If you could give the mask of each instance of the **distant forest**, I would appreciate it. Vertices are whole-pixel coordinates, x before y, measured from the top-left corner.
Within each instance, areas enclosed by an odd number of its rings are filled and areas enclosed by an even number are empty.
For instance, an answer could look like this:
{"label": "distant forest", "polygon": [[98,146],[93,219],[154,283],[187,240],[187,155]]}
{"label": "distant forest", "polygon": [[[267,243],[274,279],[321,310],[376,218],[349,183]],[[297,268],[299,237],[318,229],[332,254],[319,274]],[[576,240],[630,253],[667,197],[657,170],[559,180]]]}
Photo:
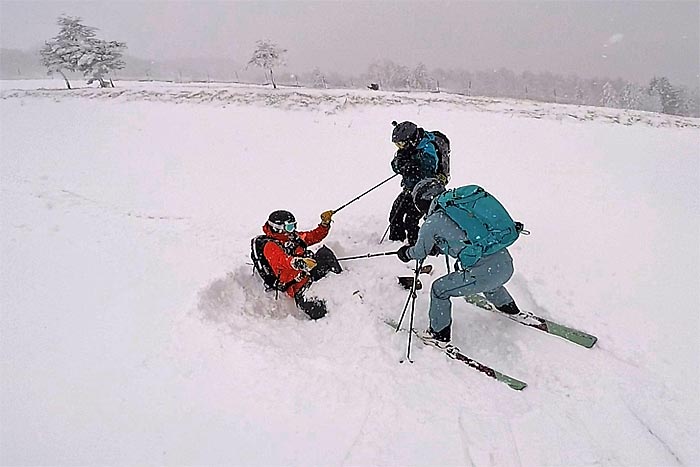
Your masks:
{"label": "distant forest", "polygon": [[[446,92],[475,96],[527,99],[539,101],[651,111],[700,118],[700,87],[691,88],[671,83],[668,78],[661,76],[638,82],[606,78],[584,78],[574,75],[563,75],[550,72],[528,72],[516,73],[505,68],[486,71],[475,71],[460,69],[429,69],[423,64],[410,67],[385,59],[370,64],[367,68],[353,76],[320,69],[293,72],[289,66],[275,70],[275,80],[279,85],[321,88],[366,88],[395,91]],[[114,80],[152,80],[178,82],[232,82],[258,84],[271,84],[268,73],[263,70],[235,63],[231,60],[205,58],[182,60],[146,60],[124,55],[125,68],[112,72]],[[0,49],[0,79],[34,79],[47,77],[47,69],[43,65],[38,51],[27,51]],[[72,79],[81,80],[80,74],[73,74]]]}

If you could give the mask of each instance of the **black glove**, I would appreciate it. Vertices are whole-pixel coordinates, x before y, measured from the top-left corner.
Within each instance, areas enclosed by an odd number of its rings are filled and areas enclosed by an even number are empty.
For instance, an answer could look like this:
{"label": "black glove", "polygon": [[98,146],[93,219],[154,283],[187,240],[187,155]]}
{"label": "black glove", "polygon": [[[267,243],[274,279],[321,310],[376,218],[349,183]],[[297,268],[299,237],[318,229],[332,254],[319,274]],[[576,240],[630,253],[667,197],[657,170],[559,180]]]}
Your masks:
{"label": "black glove", "polygon": [[400,150],[398,151],[391,164],[393,171],[403,176],[406,175],[411,175],[420,174],[421,168],[419,162],[412,157],[410,152]]}
{"label": "black glove", "polygon": [[405,263],[411,261],[411,259],[413,259],[408,256],[408,250],[410,247],[410,245],[405,245],[401,247],[400,247],[398,251],[397,250],[397,255],[400,260]]}
{"label": "black glove", "polygon": [[430,252],[428,254],[431,256],[438,256],[443,253],[442,252],[440,248],[436,243],[432,248]]}

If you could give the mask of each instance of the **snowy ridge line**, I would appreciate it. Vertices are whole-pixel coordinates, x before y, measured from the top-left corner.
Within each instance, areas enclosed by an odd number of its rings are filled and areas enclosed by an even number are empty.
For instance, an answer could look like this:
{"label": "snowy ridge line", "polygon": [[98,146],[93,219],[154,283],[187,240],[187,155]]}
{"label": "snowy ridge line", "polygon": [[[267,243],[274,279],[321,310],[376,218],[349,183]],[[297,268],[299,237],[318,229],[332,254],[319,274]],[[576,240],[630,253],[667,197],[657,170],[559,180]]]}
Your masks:
{"label": "snowy ridge line", "polygon": [[114,89],[83,88],[70,90],[62,89],[6,90],[0,92],[0,99],[37,98],[49,98],[59,101],[63,98],[80,98],[113,100],[226,105],[261,105],[290,110],[314,110],[332,114],[360,106],[411,105],[415,106],[444,104],[470,108],[477,111],[492,112],[541,119],[593,121],[626,125],[642,124],[657,127],[700,128],[700,119],[668,115],[650,112],[564,104],[544,103],[514,99],[475,97],[446,93],[420,93],[410,94],[395,92],[383,92],[343,90],[324,90],[291,88],[269,89],[252,86],[248,87],[234,86],[224,89],[220,87],[162,86],[140,87],[126,83],[126,87]]}

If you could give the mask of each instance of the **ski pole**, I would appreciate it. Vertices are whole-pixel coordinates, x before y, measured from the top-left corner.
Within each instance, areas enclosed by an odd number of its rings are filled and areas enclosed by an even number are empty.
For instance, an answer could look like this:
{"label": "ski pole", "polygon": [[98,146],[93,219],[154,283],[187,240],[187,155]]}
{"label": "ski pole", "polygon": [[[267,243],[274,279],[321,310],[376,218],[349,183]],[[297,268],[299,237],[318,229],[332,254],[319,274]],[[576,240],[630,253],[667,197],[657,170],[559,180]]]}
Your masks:
{"label": "ski pole", "polygon": [[339,207],[334,210],[333,211],[333,215],[334,214],[341,210],[350,204],[356,201],[362,197],[390,180],[399,175],[400,174],[394,174],[371,188],[358,196]]}
{"label": "ski pole", "polygon": [[[406,358],[409,363],[413,363],[410,357],[411,346],[413,331],[413,327],[415,311],[415,307],[416,297],[415,292],[412,296],[411,311],[409,323],[409,327],[410,331],[408,337]],[[418,264],[416,267],[417,272],[419,268]],[[416,277],[418,273],[416,272]],[[415,281],[414,286],[415,288]]]}
{"label": "ski pole", "polygon": [[389,221],[389,224],[386,229],[379,242],[379,244],[382,244],[385,238],[391,227],[391,225],[394,221],[400,210],[404,200],[402,199],[399,205],[396,210],[391,217]]}
{"label": "ski pole", "polygon": [[381,256],[394,255],[398,253],[398,249],[397,251],[393,251],[378,253],[369,253],[362,255],[353,256],[341,258],[336,259],[339,261],[348,260]]}
{"label": "ski pole", "polygon": [[406,359],[409,363],[413,363],[410,357],[410,353],[413,331],[414,316],[415,312],[416,288],[419,273],[422,266],[423,260],[420,261],[416,260],[416,264],[413,284],[403,312],[396,331],[398,331],[406,311],[409,299],[411,302],[411,312],[409,324]]}
{"label": "ski pole", "polygon": [[388,233],[391,226],[391,222],[387,227],[379,242],[379,244],[382,244],[387,234]]}
{"label": "ski pole", "polygon": [[418,281],[418,278],[423,261],[420,261],[420,263],[417,262],[416,270],[414,276],[414,280],[411,289],[399,320],[395,331],[398,332],[405,316],[408,306],[409,301],[413,296],[415,299],[416,285]]}

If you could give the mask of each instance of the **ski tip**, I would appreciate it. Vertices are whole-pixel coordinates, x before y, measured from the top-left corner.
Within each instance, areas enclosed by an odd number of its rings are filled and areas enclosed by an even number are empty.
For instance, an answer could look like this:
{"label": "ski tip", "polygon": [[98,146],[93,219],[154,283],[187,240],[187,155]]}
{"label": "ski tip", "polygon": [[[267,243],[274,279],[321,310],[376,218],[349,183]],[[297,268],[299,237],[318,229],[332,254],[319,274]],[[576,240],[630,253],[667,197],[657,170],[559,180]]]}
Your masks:
{"label": "ski tip", "polygon": [[515,390],[520,391],[521,391],[528,387],[527,383],[521,382],[517,383],[519,384],[509,384],[510,387]]}
{"label": "ski tip", "polygon": [[561,335],[555,334],[583,347],[589,349],[593,347],[597,342],[598,338],[592,335],[578,331],[572,332]]}
{"label": "ski tip", "polygon": [[591,338],[589,342],[584,345],[584,347],[589,348],[593,348],[596,344],[598,342],[598,338],[594,336],[591,336]]}
{"label": "ski tip", "polygon": [[506,375],[498,372],[497,371],[495,379],[503,383],[504,383],[512,389],[519,391],[524,390],[528,385],[524,382]]}

